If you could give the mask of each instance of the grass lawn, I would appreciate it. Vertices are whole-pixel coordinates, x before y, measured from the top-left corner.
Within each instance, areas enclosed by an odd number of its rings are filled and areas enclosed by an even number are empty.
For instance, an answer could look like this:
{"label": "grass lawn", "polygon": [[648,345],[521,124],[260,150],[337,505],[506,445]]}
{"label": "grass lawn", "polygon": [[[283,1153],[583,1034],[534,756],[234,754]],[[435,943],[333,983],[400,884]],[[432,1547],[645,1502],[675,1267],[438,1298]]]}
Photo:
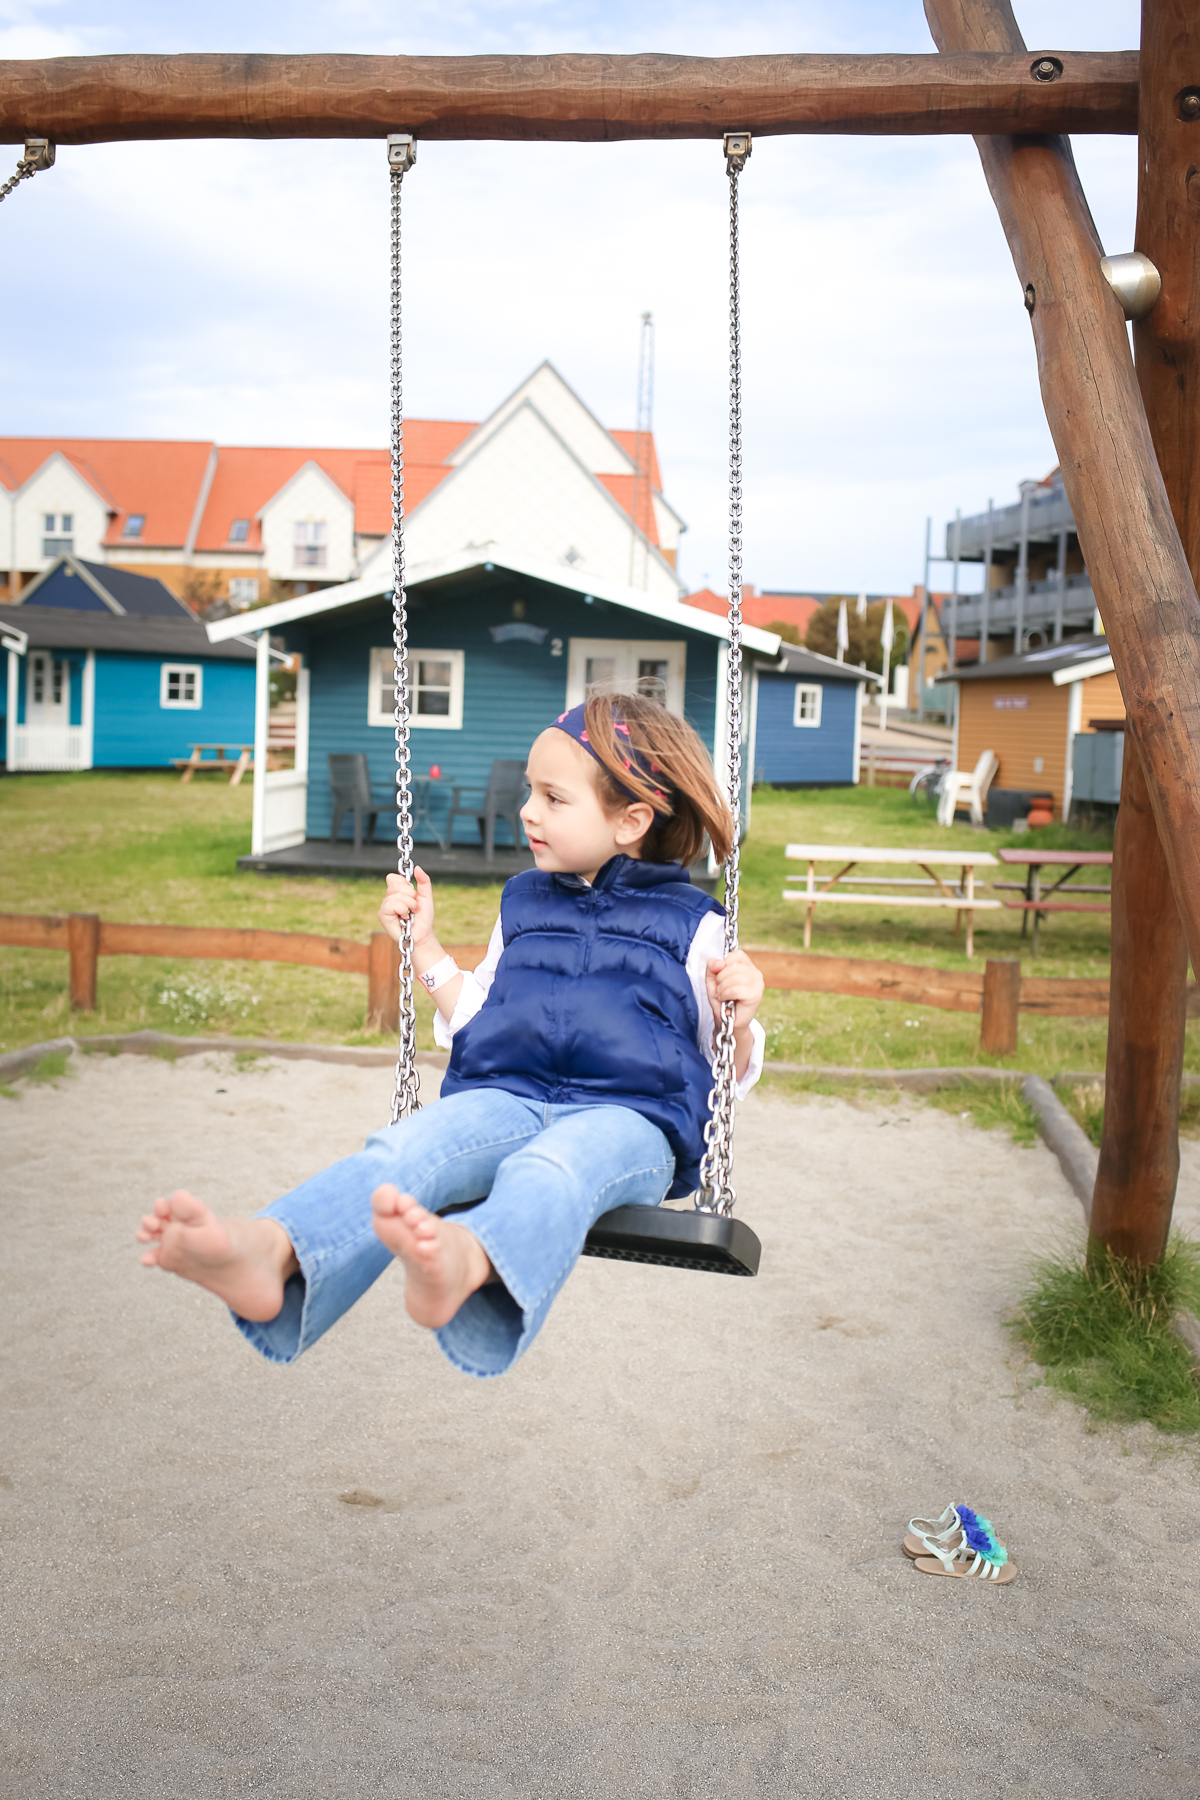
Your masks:
{"label": "grass lawn", "polygon": [[[5,848],[0,911],[57,913],[91,910],[110,920],[268,927],[365,938],[376,925],[377,888],[372,881],[295,879],[236,872],[236,858],[249,847],[251,789],[198,780],[185,787],[170,774],[20,776],[0,781],[0,831]],[[101,958],[98,1013],[71,1018],[67,1005],[65,955],[0,948],[0,1050],[58,1035],[154,1028],[190,1034],[224,1032],[292,1040],[364,1043],[365,980],[329,971],[270,964]],[[989,848],[1031,841],[960,825],[944,832],[900,790],[859,788],[798,793],[757,790],[743,861],[742,938],[748,945],[795,950],[802,940],[802,908],[781,898],[785,874],[803,871],[781,857],[786,841],[877,843],[881,846]],[[816,913],[813,952],[895,960],[948,968],[982,967],[986,956],[1021,956],[1024,968],[1048,975],[1104,975],[1108,970],[1109,926],[1103,915],[1058,915],[1043,930],[1041,956],[1032,965],[1016,913],[984,914],[977,924],[975,963],[968,965],[950,912],[914,911],[886,904]],[[910,1067],[980,1062],[977,1016],[833,996],[769,992],[762,1012],[773,1060]],[[1020,1052],[1005,1065],[1017,1070],[1103,1069],[1105,1021],[1023,1019]],[[484,942],[499,908],[500,886],[440,886],[437,927],[446,942]],[[1108,848],[1102,838],[1053,826],[1037,842],[1053,847]],[[421,995],[422,1043],[431,1045],[431,1004]],[[1189,1030],[1188,1068],[1200,1069],[1200,1040]]]}

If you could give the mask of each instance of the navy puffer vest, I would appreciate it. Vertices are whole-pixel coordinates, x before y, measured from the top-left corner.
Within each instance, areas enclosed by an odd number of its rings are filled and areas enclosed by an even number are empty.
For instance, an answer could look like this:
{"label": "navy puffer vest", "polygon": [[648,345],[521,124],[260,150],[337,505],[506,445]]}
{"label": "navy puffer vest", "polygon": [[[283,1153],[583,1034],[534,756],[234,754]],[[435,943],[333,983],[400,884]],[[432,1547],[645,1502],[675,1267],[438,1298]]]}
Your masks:
{"label": "navy puffer vest", "polygon": [[580,877],[527,870],[506,883],[500,908],[505,947],[484,1006],[455,1035],[443,1095],[486,1084],[546,1104],[621,1105],[644,1115],[663,1131],[676,1155],[675,1195],[689,1192],[696,1186],[713,1073],[697,1044],[698,1020],[695,996],[685,965],[700,919],[718,903],[690,885],[686,869],[617,856],[604,865],[591,888]]}

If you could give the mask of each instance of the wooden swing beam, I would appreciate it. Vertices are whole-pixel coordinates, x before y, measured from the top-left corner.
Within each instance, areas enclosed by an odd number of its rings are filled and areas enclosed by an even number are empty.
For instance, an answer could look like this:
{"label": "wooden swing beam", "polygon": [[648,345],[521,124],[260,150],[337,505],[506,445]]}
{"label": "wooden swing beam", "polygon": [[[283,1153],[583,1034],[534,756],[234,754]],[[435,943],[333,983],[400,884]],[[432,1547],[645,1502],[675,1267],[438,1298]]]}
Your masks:
{"label": "wooden swing beam", "polygon": [[180,138],[374,138],[402,129],[428,140],[602,141],[707,138],[749,126],[757,136],[791,133],[894,135],[966,133],[1133,133],[1137,131],[1138,53],[1025,52],[954,55],[769,55],[735,58],[592,55],[432,57],[325,55],[124,55],[0,61],[0,142],[22,142],[27,135],[51,136],[58,145]]}
{"label": "wooden swing beam", "polygon": [[[1108,1245],[1144,1263],[1161,1255],[1173,1205],[1187,953],[1200,973],[1200,602],[1192,572],[1200,565],[1200,31],[1193,0],[1143,0],[1142,51],[1100,55],[1025,49],[1008,0],[924,0],[939,56],[769,56],[725,59],[596,56],[417,58],[246,56],[102,57],[0,62],[0,142],[46,135],[59,144],[211,137],[374,137],[404,129],[426,139],[583,140],[719,138],[729,128],[771,134],[934,135],[973,132],[1030,315],[1045,410],[1128,713],[1125,782],[1113,873],[1113,959],[1106,1118],[1092,1230]],[[1164,288],[1151,316],[1138,327],[1136,372],[1119,303],[1100,270],[1102,251],[1064,133],[1140,133],[1138,245],[1160,268]]]}

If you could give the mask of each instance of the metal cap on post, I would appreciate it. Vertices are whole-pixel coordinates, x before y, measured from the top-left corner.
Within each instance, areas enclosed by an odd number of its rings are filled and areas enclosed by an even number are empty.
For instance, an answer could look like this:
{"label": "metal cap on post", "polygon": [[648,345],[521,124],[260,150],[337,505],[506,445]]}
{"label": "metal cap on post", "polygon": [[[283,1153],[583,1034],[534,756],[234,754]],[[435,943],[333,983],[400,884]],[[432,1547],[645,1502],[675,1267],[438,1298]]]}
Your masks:
{"label": "metal cap on post", "polygon": [[1158,300],[1162,285],[1159,271],[1151,260],[1139,251],[1101,258],[1100,270],[1121,302],[1126,321],[1135,321],[1146,317]]}

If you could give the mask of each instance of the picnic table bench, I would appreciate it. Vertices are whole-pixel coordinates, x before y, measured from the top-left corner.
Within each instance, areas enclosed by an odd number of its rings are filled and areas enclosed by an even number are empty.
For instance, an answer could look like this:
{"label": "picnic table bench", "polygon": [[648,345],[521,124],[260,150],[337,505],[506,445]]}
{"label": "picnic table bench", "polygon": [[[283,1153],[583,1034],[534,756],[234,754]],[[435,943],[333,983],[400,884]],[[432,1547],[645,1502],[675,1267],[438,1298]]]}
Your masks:
{"label": "picnic table bench", "polygon": [[174,766],[182,770],[182,784],[188,784],[196,772],[207,772],[230,773],[230,786],[238,786],[243,776],[252,767],[254,745],[231,746],[239,752],[235,759],[226,756],[226,744],[202,743],[188,745],[192,753],[188,759],[173,759]]}
{"label": "picnic table bench", "polygon": [[[1005,848],[998,854],[1005,865],[1024,867],[1027,872],[1024,881],[992,883],[996,889],[1008,889],[1024,894],[1022,900],[1004,900],[1005,907],[1024,911],[1021,935],[1025,936],[1032,917],[1032,956],[1037,957],[1039,928],[1042,917],[1049,913],[1067,911],[1108,913],[1111,908],[1111,885],[1077,883],[1068,888],[1064,885],[1082,869],[1112,866],[1112,853]],[[1049,898],[1055,893],[1102,894],[1109,896],[1108,901],[1092,902]],[[1041,886],[1042,868],[1062,868],[1064,873],[1043,892]]]}
{"label": "picnic table bench", "polygon": [[[806,903],[804,948],[811,947],[812,920],[817,904],[896,905],[955,909],[955,932],[966,917],[966,955],[972,956],[975,911],[999,909],[1001,901],[977,898],[974,884],[975,868],[996,866],[996,857],[985,851],[916,850],[854,846],[788,844],[785,851],[786,858],[808,862],[807,876],[786,877],[789,882],[805,882],[803,888],[785,888],[783,898]],[[922,871],[921,877],[851,876],[849,872],[860,864],[914,865]],[[842,862],[845,866],[817,886],[816,868],[817,862]],[[959,870],[958,880],[941,878],[934,870],[955,865]],[[891,888],[892,892],[831,892],[849,887]],[[919,895],[893,891],[917,887],[935,888],[939,892]]]}

